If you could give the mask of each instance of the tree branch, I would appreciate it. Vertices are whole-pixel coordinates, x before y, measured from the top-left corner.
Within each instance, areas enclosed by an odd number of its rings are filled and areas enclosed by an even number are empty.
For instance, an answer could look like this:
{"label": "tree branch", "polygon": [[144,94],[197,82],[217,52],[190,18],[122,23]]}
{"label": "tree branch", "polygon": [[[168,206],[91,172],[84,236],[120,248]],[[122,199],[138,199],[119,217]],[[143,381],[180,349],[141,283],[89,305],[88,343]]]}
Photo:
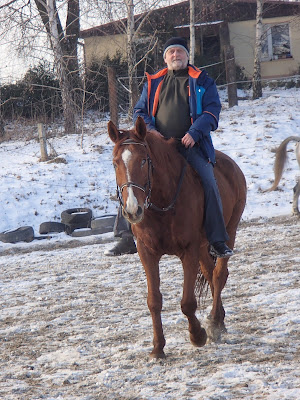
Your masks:
{"label": "tree branch", "polygon": [[0,9],[2,9],[9,6],[14,3],[18,1],[19,0],[12,0],[7,3],[3,5],[0,5]]}

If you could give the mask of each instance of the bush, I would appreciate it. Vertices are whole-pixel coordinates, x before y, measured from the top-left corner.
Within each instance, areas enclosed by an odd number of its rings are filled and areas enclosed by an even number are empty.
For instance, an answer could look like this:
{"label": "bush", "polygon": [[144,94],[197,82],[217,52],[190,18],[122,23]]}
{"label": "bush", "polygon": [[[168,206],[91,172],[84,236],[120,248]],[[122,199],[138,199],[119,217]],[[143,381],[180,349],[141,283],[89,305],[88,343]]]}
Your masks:
{"label": "bush", "polygon": [[39,65],[28,70],[23,79],[18,81],[17,83],[5,85],[0,87],[1,93],[1,114],[3,118],[12,120],[21,117],[33,119],[53,119],[61,113],[61,97],[58,82],[53,72],[46,65],[40,64]]}

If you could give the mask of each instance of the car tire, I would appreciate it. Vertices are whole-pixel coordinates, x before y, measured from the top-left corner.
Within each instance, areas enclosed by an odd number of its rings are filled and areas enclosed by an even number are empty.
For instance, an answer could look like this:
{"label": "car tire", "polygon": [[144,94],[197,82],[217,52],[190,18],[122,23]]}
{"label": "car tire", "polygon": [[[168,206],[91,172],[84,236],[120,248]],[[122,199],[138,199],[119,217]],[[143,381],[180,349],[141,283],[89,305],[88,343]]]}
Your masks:
{"label": "car tire", "polygon": [[65,232],[66,228],[66,225],[62,223],[57,222],[53,222],[49,221],[51,222],[44,222],[40,224],[39,231],[40,234],[56,233]]}
{"label": "car tire", "polygon": [[75,230],[69,234],[73,237],[84,237],[88,236],[99,235],[103,233],[102,229],[77,229],[79,230]]}
{"label": "car tire", "polygon": [[103,233],[112,232],[113,230],[116,217],[115,213],[111,215],[105,215],[98,217],[95,218],[91,220],[91,228],[95,230],[101,231],[101,233]]}
{"label": "car tire", "polygon": [[27,242],[31,242],[34,238],[34,231],[32,227],[30,226],[24,226],[14,230],[7,231],[0,233],[0,241],[7,243]]}
{"label": "car tire", "polygon": [[91,228],[92,210],[88,208],[74,208],[72,209],[68,209],[62,212],[61,215],[61,222],[66,225],[67,225],[66,229],[66,233],[70,234],[71,233],[76,229],[81,228]]}

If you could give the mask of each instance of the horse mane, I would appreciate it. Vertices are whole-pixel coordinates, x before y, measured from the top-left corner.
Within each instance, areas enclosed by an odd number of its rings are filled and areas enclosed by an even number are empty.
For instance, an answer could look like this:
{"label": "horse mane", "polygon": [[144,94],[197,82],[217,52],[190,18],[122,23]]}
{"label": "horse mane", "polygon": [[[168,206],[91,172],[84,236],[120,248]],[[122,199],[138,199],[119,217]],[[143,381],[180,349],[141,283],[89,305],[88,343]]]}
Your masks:
{"label": "horse mane", "polygon": [[151,132],[147,132],[146,138],[146,142],[148,145],[152,156],[154,161],[159,164],[165,164],[165,162],[171,162],[172,166],[178,164],[180,167],[182,163],[179,162],[181,156],[183,160],[184,160],[176,148],[177,143],[175,139],[171,139],[167,140]]}
{"label": "horse mane", "polygon": [[[119,130],[120,140],[115,145],[113,152],[113,154],[116,154],[119,148],[127,139],[131,139],[137,142],[144,142],[146,143],[153,167],[153,174],[160,174],[160,179],[162,184],[167,186],[177,188],[179,177],[181,173],[182,169],[186,162],[184,158],[177,149],[178,140],[173,138],[169,139],[166,139],[148,130],[144,140],[137,134],[134,128],[127,130]],[[188,165],[186,176],[199,178],[196,173],[190,173],[194,170]]]}
{"label": "horse mane", "polygon": [[[174,139],[170,139],[166,140],[151,132],[147,132],[146,137],[146,143],[149,145],[150,155],[154,169],[154,174],[160,174],[161,178],[163,176],[166,180],[165,184],[171,188],[173,185],[174,191],[178,184],[180,174],[186,162],[184,158],[177,149],[178,140]],[[190,170],[190,167],[188,165],[188,170]]]}

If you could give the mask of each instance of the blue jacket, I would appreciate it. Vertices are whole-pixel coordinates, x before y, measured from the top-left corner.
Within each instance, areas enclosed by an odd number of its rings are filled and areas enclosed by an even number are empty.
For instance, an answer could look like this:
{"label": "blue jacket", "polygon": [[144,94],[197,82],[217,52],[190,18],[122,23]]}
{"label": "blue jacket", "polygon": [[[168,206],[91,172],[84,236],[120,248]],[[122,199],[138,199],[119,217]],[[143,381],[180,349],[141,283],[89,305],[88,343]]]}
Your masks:
{"label": "blue jacket", "polygon": [[[218,126],[219,116],[221,109],[221,105],[215,82],[208,76],[206,71],[202,71],[195,67],[189,64],[188,66],[189,82],[189,103],[190,109],[191,125],[188,131],[198,145],[203,155],[211,162],[215,163],[215,153],[211,138],[210,132],[216,130]],[[149,129],[156,129],[155,124],[155,117],[157,109],[160,90],[163,82],[164,77],[167,73],[169,69],[165,68],[153,75],[147,74],[147,81],[144,85],[141,96],[134,109],[134,113],[133,118],[135,123],[138,116],[142,116]]]}

